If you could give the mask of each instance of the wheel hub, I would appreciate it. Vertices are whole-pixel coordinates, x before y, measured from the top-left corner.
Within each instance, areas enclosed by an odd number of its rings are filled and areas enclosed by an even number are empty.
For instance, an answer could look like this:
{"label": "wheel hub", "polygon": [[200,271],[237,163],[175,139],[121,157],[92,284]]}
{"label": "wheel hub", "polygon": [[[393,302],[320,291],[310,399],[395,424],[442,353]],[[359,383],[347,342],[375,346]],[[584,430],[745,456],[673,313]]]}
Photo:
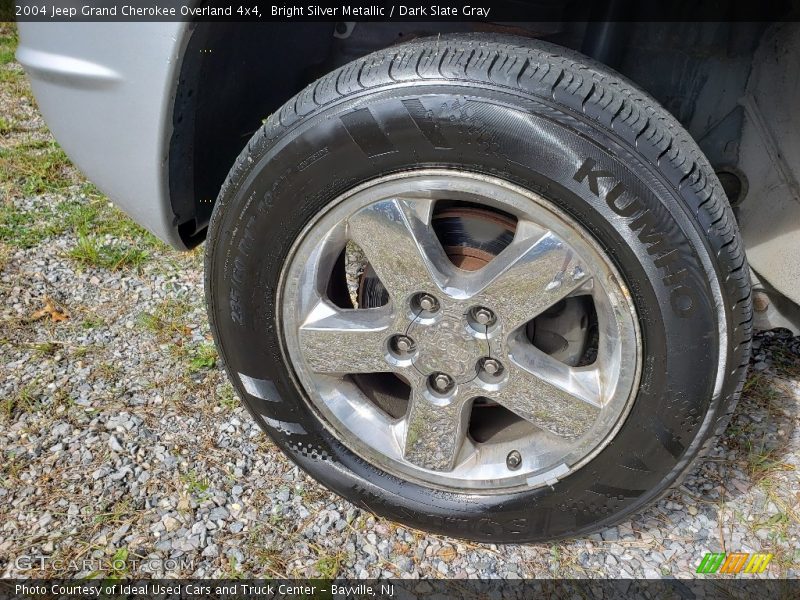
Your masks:
{"label": "wheel hub", "polygon": [[411,321],[408,328],[409,334],[417,341],[418,347],[417,353],[413,360],[414,367],[423,375],[439,372],[448,373],[457,384],[463,384],[475,378],[478,361],[483,357],[492,354],[491,345],[499,354],[499,345],[496,338],[490,341],[487,337],[472,329],[466,319],[463,311],[456,306],[441,311],[441,316],[430,323],[421,323],[416,320]]}

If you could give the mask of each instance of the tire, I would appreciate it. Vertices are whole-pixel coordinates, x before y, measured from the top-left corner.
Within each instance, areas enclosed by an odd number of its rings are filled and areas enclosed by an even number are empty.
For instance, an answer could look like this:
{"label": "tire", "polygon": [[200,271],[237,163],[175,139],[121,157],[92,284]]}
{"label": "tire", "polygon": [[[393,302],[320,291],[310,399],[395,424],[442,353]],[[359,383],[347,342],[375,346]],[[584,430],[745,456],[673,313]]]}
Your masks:
{"label": "tire", "polygon": [[[254,418],[293,461],[324,485],[360,507],[416,528],[456,537],[489,542],[528,542],[582,535],[610,526],[663,496],[683,478],[726,425],[742,388],[750,351],[752,314],[748,268],[734,216],[711,166],[688,134],[658,103],[617,74],[583,56],[543,42],[507,36],[454,35],[416,41],[370,54],[333,72],[306,88],[269,118],[240,155],[220,193],[209,228],[206,252],[206,295],[211,326],[230,379]],[[447,169],[489,178],[539,195],[591,237],[621,279],[637,316],[641,367],[635,392],[609,443],[578,468],[529,481],[530,485],[486,493],[424,483],[362,458],[315,407],[289,354],[281,307],[281,278],[303,232],[335,199],[378,178],[427,169]]]}

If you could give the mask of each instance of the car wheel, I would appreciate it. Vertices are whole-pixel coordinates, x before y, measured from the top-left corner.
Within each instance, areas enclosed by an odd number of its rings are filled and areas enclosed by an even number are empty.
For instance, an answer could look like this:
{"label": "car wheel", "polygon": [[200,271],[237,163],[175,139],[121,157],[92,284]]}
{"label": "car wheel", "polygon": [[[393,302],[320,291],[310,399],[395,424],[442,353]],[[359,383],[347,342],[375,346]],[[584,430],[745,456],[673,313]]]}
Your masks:
{"label": "car wheel", "polygon": [[678,482],[726,423],[741,388],[749,355],[751,310],[749,276],[735,221],[716,176],[689,135],[663,108],[620,76],[582,56],[542,42],[519,38],[458,35],[417,41],[368,55],[318,80],[273,114],[241,154],[220,194],[208,232],[206,275],[208,308],[215,339],[231,379],[252,414],[283,451],[314,478],[357,505],[417,528],[475,540],[517,542],[578,535],[607,526],[658,498]]}

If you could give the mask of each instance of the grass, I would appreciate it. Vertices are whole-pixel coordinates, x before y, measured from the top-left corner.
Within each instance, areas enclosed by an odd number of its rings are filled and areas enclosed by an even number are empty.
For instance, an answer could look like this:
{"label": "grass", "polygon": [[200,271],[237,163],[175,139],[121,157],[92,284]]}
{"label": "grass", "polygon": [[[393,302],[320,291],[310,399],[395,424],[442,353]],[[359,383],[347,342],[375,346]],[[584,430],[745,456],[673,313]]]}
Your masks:
{"label": "grass", "polygon": [[28,383],[20,388],[16,393],[8,396],[0,401],[0,417],[5,421],[10,421],[14,414],[20,412],[34,412],[40,408],[40,392],[37,386],[32,383]]}
{"label": "grass", "polygon": [[189,333],[184,322],[192,307],[188,302],[179,298],[167,298],[157,306],[155,311],[141,313],[138,318],[139,323],[147,330],[156,335],[162,341],[169,341],[176,335],[183,336]]}
{"label": "grass", "polygon": [[189,370],[196,373],[205,370],[209,370],[215,367],[217,360],[217,351],[213,344],[204,342],[194,347],[189,350],[190,357],[189,362]]}
{"label": "grass", "polygon": [[64,224],[57,221],[51,209],[47,209],[36,213],[21,211],[12,202],[0,202],[0,241],[9,246],[19,249],[26,249],[35,247],[50,238],[61,234],[65,232]]}
{"label": "grass", "polygon": [[[59,202],[52,206],[46,205],[34,211],[20,210],[13,201],[0,202],[0,243],[16,249],[27,249],[35,247],[52,238],[68,235],[76,240],[74,247],[67,253],[69,258],[81,265],[112,270],[141,267],[152,253],[165,249],[164,244],[132,221],[120,211],[114,207],[91,185],[85,184],[77,188],[83,195]],[[33,189],[21,191],[25,195],[32,195],[43,191],[40,186]],[[2,161],[0,157],[0,170],[2,170]]]}
{"label": "grass", "polygon": [[228,556],[228,568],[224,572],[221,579],[244,579],[248,576],[241,568],[237,560],[234,556]]}
{"label": "grass", "polygon": [[[218,356],[215,346],[209,342],[189,343],[187,339],[193,333],[186,325],[187,317],[193,308],[186,300],[170,298],[159,304],[156,310],[141,313],[138,317],[138,321],[141,326],[152,333],[162,343],[170,344],[171,353],[187,364],[189,374],[194,374],[212,370],[217,364]],[[238,404],[231,390],[222,393],[220,403],[224,407],[233,408]],[[184,384],[192,386],[188,380]]]}
{"label": "grass", "polygon": [[784,379],[796,380],[800,374],[796,357],[785,356],[779,344],[769,344],[777,377],[760,372],[751,372],[745,384],[737,413],[745,415],[758,414],[761,420],[734,418],[726,432],[726,438],[729,445],[737,450],[739,467],[746,473],[748,481],[763,494],[759,503],[750,510],[736,515],[739,523],[750,530],[754,537],[760,532],[766,532],[766,537],[762,539],[760,550],[775,553],[770,571],[784,573],[794,565],[797,558],[789,555],[782,547],[800,524],[800,517],[793,488],[795,466],[785,459],[790,452],[790,436],[778,437],[768,435],[770,423],[777,423],[779,429],[790,430],[792,391],[783,385]]}
{"label": "grass", "polygon": [[[68,157],[54,140],[42,140],[32,139],[28,136],[20,136],[15,142],[0,149],[0,176],[2,195],[5,200],[49,193],[60,193],[81,182],[79,174],[73,167]],[[14,128],[13,123],[6,122],[6,128],[10,133]]]}
{"label": "grass", "polygon": [[0,87],[17,97],[30,101],[32,97],[28,84],[23,71],[15,62],[15,53],[18,42],[18,34],[14,24],[0,21]]}
{"label": "grass", "polygon": [[100,317],[96,316],[88,316],[82,320],[81,325],[83,329],[87,330],[91,330],[100,328],[106,326],[105,320]]}
{"label": "grass", "polygon": [[10,23],[0,23],[0,65],[4,66],[14,62],[14,54],[18,42],[17,29]]}
{"label": "grass", "polygon": [[206,477],[199,477],[196,472],[193,470],[188,473],[180,477],[186,487],[186,491],[195,497],[198,502],[202,502],[210,497],[209,489],[210,485],[209,479]]}
{"label": "grass", "polygon": [[240,406],[240,402],[231,385],[227,382],[219,393],[218,397],[220,406],[227,410],[232,410]]}
{"label": "grass", "polygon": [[0,479],[4,487],[10,487],[19,481],[19,477],[23,469],[27,464],[23,457],[18,456],[15,451],[8,452],[0,466],[0,475],[2,475],[2,479]]}
{"label": "grass", "polygon": [[101,268],[114,271],[129,267],[139,268],[148,260],[149,254],[139,248],[107,242],[102,238],[96,235],[79,235],[76,245],[68,252],[68,256],[77,263],[85,266]]}
{"label": "grass", "polygon": [[113,580],[118,580],[128,577],[130,573],[130,568],[128,562],[128,558],[129,552],[127,548],[118,548],[110,560],[109,570],[106,574],[106,578]]}
{"label": "grass", "polygon": [[131,515],[141,511],[135,510],[133,505],[130,500],[124,499],[112,503],[108,503],[93,514],[93,524],[98,525],[107,525],[120,524],[126,521]]}
{"label": "grass", "polygon": [[334,579],[339,573],[342,563],[346,558],[346,553],[340,551],[332,554],[324,554],[317,559],[315,567],[320,577],[324,579]]}

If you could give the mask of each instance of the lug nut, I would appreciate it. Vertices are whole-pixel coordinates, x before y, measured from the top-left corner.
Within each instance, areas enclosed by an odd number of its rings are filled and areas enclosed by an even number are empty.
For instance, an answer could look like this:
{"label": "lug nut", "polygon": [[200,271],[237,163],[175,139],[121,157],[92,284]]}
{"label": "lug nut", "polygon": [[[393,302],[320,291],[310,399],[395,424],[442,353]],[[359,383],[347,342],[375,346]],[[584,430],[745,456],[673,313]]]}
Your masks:
{"label": "lug nut", "polygon": [[488,327],[496,322],[496,318],[494,314],[490,309],[483,307],[476,307],[470,310],[470,315],[474,322],[480,325]]}
{"label": "lug nut", "polygon": [[516,450],[512,450],[507,456],[506,461],[507,467],[511,470],[515,470],[521,466],[522,460],[521,454]]}
{"label": "lug nut", "polygon": [[447,393],[453,389],[455,384],[452,378],[448,375],[444,373],[434,373],[429,378],[429,384],[434,391],[443,394]]}
{"label": "lug nut", "polygon": [[439,308],[439,304],[437,299],[433,296],[429,294],[423,293],[417,296],[416,300],[416,304],[423,310],[429,312],[436,312]]}
{"label": "lug nut", "polygon": [[485,358],[482,362],[481,367],[487,374],[492,375],[497,375],[501,373],[503,369],[502,364],[498,360],[491,358]]}
{"label": "lug nut", "polygon": [[412,352],[415,346],[414,342],[410,337],[403,335],[394,335],[390,341],[390,347],[395,354],[402,356],[404,356]]}

